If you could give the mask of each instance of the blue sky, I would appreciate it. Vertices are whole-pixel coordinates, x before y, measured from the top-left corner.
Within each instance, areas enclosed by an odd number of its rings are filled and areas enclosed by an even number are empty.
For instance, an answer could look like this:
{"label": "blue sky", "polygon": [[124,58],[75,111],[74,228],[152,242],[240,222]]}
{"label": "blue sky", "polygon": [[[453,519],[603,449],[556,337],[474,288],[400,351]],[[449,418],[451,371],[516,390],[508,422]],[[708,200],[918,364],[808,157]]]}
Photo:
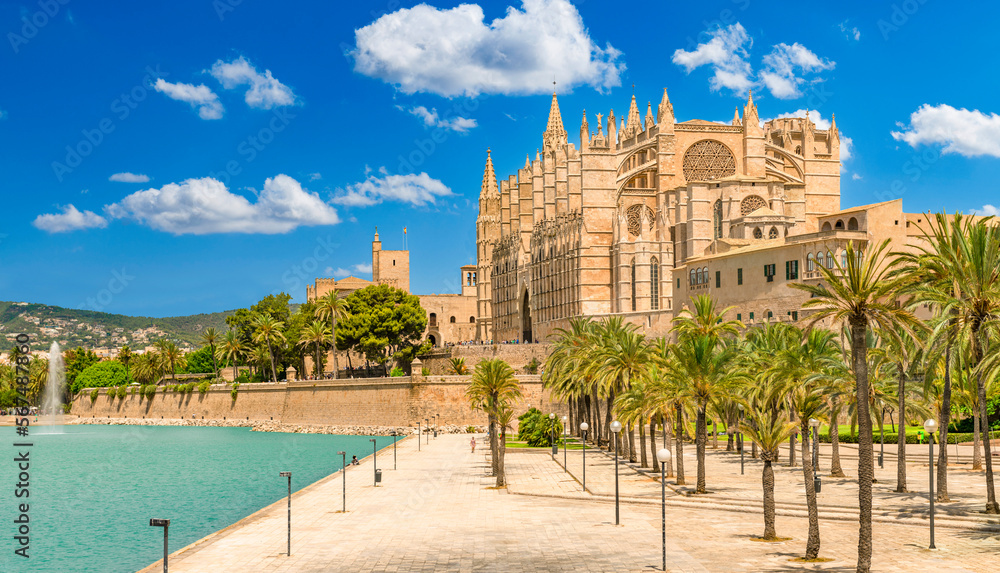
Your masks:
{"label": "blue sky", "polygon": [[0,3],[0,167],[4,206],[0,213],[0,298],[149,316],[210,312],[246,306],[272,292],[287,291],[299,302],[315,276],[370,275],[370,238],[377,224],[385,248],[401,248],[403,226],[408,228],[414,293],[458,292],[458,267],[475,259],[475,220],[486,149],[491,146],[498,174],[506,177],[540,146],[554,78],[570,140],[578,143],[581,113],[625,113],[633,87],[642,107],[668,89],[679,121],[695,118],[728,122],[751,88],[763,119],[808,109],[821,128],[835,112],[842,137],[851,138],[841,185],[843,207],[903,197],[905,210],[996,211],[1000,140],[999,77],[991,40],[1000,5],[980,3],[973,12],[930,0],[804,4],[748,0],[687,3],[536,0],[459,5],[455,2],[260,2],[205,0],[156,3],[39,1]]}

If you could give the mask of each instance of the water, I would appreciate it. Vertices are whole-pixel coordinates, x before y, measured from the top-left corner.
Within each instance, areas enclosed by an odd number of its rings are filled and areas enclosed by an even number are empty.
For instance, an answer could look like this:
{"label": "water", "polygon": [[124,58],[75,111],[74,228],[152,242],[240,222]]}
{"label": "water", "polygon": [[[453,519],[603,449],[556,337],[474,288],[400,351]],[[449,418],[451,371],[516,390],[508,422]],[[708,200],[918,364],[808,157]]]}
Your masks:
{"label": "water", "polygon": [[65,376],[64,365],[61,350],[58,343],[54,341],[50,347],[49,360],[49,373],[43,398],[42,413],[44,417],[44,424],[51,427],[47,432],[54,433],[63,433],[62,427],[57,425],[57,415],[60,419],[62,415],[62,397],[65,384]]}
{"label": "water", "polygon": [[[63,434],[32,435],[30,454],[30,560],[15,556],[13,515],[18,504],[26,500],[13,497],[18,468],[11,461],[18,451],[8,444],[6,460],[0,464],[0,481],[7,493],[0,503],[0,571],[64,572],[81,571],[100,573],[133,572],[162,557],[162,529],[148,526],[150,518],[170,518],[170,552],[174,551],[235,522],[287,495],[287,479],[278,476],[280,471],[292,471],[292,490],[298,490],[341,468],[339,449],[362,458],[373,451],[368,437],[252,432],[246,428],[235,428],[65,425]],[[331,510],[340,509],[340,496],[330,500]],[[392,437],[380,437],[377,445],[391,444]],[[17,441],[13,429],[8,427],[9,443]]]}

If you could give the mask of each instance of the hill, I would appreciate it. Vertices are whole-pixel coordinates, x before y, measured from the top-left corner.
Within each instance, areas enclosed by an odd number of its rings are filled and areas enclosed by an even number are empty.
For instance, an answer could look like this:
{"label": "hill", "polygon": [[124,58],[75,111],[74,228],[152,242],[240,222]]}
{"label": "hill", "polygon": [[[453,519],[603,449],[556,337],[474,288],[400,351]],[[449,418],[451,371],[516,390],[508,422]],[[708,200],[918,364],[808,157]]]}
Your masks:
{"label": "hill", "polygon": [[220,333],[226,330],[225,318],[235,311],[230,311],[184,316],[159,318],[130,316],[31,303],[0,301],[0,333],[5,339],[3,350],[11,343],[18,333],[30,334],[32,350],[41,350],[57,340],[63,348],[81,346],[92,348],[116,348],[127,344],[134,349],[140,349],[162,338],[175,340],[180,346],[199,347],[201,334],[207,327],[215,327]]}

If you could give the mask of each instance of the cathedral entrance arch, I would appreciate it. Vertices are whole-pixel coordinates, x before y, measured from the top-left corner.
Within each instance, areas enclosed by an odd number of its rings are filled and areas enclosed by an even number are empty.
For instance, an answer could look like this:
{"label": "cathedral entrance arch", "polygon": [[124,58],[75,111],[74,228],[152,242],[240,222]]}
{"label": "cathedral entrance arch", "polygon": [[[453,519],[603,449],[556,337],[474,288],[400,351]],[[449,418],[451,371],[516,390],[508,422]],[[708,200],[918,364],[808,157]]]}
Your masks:
{"label": "cathedral entrance arch", "polygon": [[521,317],[522,327],[522,342],[533,342],[532,326],[530,311],[530,304],[529,293],[525,289],[522,299]]}

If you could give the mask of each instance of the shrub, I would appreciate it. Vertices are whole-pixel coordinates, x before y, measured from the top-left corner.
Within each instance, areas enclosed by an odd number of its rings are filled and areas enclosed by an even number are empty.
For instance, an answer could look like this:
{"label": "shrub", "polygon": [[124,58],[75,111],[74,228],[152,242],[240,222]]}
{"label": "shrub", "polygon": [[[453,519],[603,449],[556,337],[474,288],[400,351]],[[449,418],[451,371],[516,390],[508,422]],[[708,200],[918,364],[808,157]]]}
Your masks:
{"label": "shrub", "polygon": [[92,404],[96,401],[99,394],[99,389],[95,388],[91,391],[90,396]]}
{"label": "shrub", "polygon": [[127,384],[129,380],[124,365],[116,361],[106,361],[104,362],[98,362],[88,367],[78,374],[70,387],[71,391],[75,394],[85,388],[92,388],[113,386],[117,386]]}
{"label": "shrub", "polygon": [[475,426],[469,425],[471,426],[467,426],[466,431],[468,433],[475,433]]}
{"label": "shrub", "polygon": [[449,361],[449,372],[454,375],[463,375],[468,374],[468,368],[465,362],[465,358],[457,357],[459,358],[451,358]]}
{"label": "shrub", "polygon": [[392,369],[390,373],[390,377],[401,377],[405,376],[405,372],[400,368],[397,366]]}
{"label": "shrub", "polygon": [[518,429],[518,440],[526,442],[530,447],[543,447],[553,445],[553,433],[557,438],[563,431],[562,424],[558,416],[553,420],[536,408],[532,408],[517,418],[519,422]]}
{"label": "shrub", "polygon": [[206,380],[198,385],[198,390],[200,394],[204,394],[207,393],[210,388],[211,384],[210,381]]}
{"label": "shrub", "polygon": [[65,414],[69,414],[71,411],[72,406],[72,402],[65,404],[62,405],[64,415]]}
{"label": "shrub", "polygon": [[431,373],[430,369],[426,367],[422,367],[421,372],[423,377],[424,376],[429,376]]}
{"label": "shrub", "polygon": [[[947,439],[949,444],[972,442],[974,438],[973,433],[953,432],[949,432]],[[927,444],[926,436],[922,441],[919,434],[906,434],[906,444]],[[858,435],[853,436],[843,433],[839,435],[839,442],[843,443],[854,444],[858,443]],[[886,432],[884,435],[884,442],[887,446],[897,444],[897,433]],[[830,437],[828,433],[823,433],[818,436],[821,443],[830,443]],[[873,444],[877,447],[880,443],[879,435],[876,431],[873,436]],[[1000,433],[996,432],[990,432],[991,440],[999,438]]]}
{"label": "shrub", "polygon": [[141,392],[147,399],[151,400],[155,395],[158,387],[154,384],[149,384],[151,385],[146,385],[142,387]]}
{"label": "shrub", "polygon": [[525,367],[526,372],[530,374],[537,374],[539,366],[538,359],[533,357],[532,359]]}
{"label": "shrub", "polygon": [[127,390],[125,386],[119,386],[117,390],[117,395],[119,399],[123,399],[125,398],[127,394]]}
{"label": "shrub", "polygon": [[238,395],[238,391],[240,384],[239,382],[234,382],[232,389],[230,394],[233,401],[235,401],[236,400]]}

